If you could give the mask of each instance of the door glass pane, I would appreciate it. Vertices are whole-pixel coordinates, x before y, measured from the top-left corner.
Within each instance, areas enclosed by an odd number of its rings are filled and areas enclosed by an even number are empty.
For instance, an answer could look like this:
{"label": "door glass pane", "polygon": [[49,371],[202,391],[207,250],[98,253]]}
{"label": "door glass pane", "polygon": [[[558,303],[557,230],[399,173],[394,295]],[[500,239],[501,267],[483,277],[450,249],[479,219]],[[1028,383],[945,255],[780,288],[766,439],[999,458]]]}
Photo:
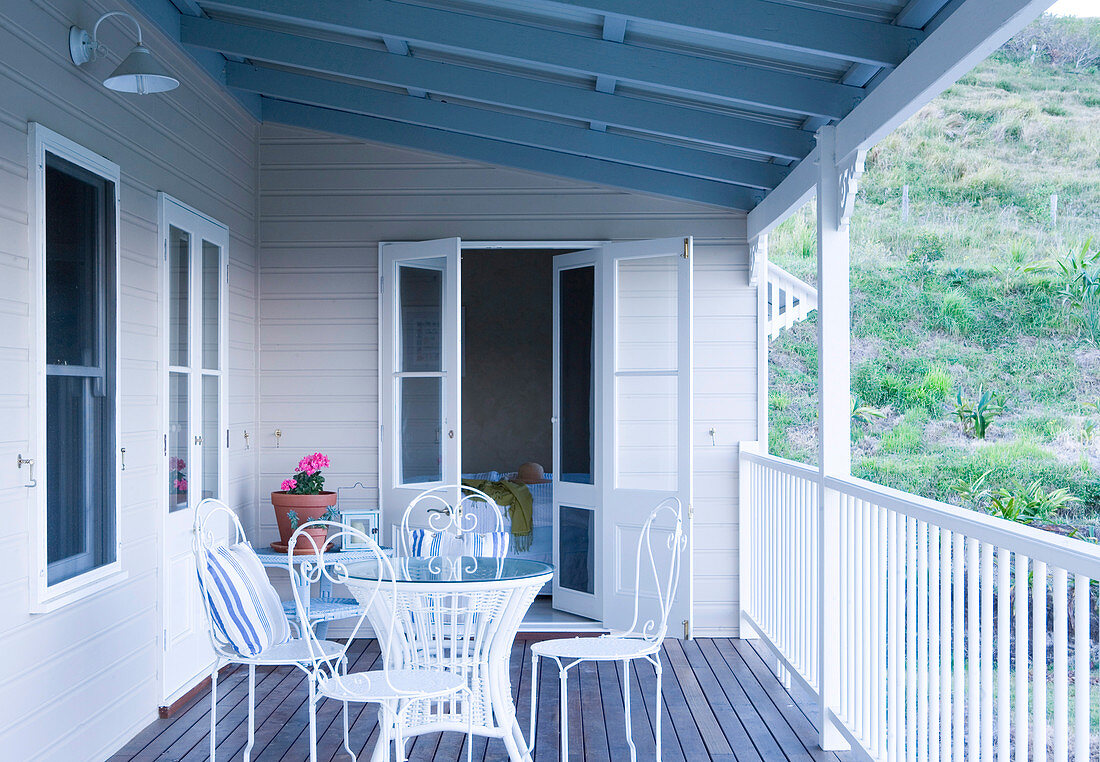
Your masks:
{"label": "door glass pane", "polygon": [[616,378],[616,486],[620,488],[673,491],[677,489],[678,425],[677,410],[677,376],[665,375],[622,376]]}
{"label": "door glass pane", "polygon": [[48,375],[46,381],[46,447],[49,459],[46,471],[47,501],[47,584],[55,584],[115,560],[113,440],[113,399],[103,392],[103,379],[65,375]]}
{"label": "door glass pane", "polygon": [[675,255],[619,261],[618,267],[616,310],[617,371],[632,371],[675,370],[677,366],[677,338],[678,270],[680,258]]}
{"label": "door glass pane", "polygon": [[219,454],[221,439],[221,431],[219,411],[219,394],[220,378],[212,375],[203,375],[202,381],[202,467],[201,498],[220,498],[219,489]]}
{"label": "door glass pane", "polygon": [[[443,271],[402,265],[399,269],[399,319],[400,329],[399,372],[442,371],[442,361]],[[426,260],[443,267],[443,260]]]}
{"label": "door glass pane", "polygon": [[560,460],[561,481],[588,484],[593,484],[594,427],[593,423],[595,390],[593,369],[594,291],[594,267],[589,266],[560,271],[559,279],[559,319],[560,329],[559,366]]}
{"label": "door glass pane", "polygon": [[399,379],[400,441],[400,481],[405,484],[442,481],[442,377],[408,377]]}
{"label": "door glass pane", "polygon": [[168,245],[169,290],[169,322],[168,331],[169,353],[169,364],[176,366],[189,366],[189,295],[190,237],[188,233],[170,225]]}
{"label": "door glass pane", "polygon": [[221,252],[219,247],[205,240],[202,243],[202,368],[214,370],[219,369],[219,324],[220,320],[219,297]]}
{"label": "door glass pane", "polygon": [[595,571],[594,566],[594,514],[592,510],[562,505],[559,509],[559,533],[558,570],[560,587],[590,594],[594,594]]}
{"label": "door glass pane", "polygon": [[169,465],[169,511],[187,508],[190,471],[188,441],[190,436],[189,423],[188,389],[190,377],[189,373],[169,372],[169,420],[168,443]]}

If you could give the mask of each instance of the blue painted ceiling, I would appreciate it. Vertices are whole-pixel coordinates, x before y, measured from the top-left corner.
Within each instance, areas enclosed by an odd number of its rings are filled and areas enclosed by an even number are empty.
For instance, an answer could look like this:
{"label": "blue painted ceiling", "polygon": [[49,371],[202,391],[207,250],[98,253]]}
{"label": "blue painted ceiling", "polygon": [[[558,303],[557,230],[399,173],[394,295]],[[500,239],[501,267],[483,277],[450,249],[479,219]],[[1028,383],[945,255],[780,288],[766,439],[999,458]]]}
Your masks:
{"label": "blue painted ceiling", "polygon": [[[842,118],[951,11],[946,0],[531,0],[171,0],[179,19],[157,19],[205,64],[224,61],[224,85],[258,106],[263,120],[324,130],[456,156],[737,209],[750,209],[812,150],[816,128]],[[136,0],[147,11],[154,0]]]}

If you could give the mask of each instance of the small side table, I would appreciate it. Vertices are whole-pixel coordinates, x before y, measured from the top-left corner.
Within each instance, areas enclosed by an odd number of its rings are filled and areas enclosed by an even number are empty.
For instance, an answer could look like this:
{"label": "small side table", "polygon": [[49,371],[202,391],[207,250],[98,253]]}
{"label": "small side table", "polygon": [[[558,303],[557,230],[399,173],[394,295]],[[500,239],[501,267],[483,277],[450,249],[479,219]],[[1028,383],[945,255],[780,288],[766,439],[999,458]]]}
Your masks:
{"label": "small side table", "polygon": [[[300,597],[307,602],[307,615],[310,621],[317,623],[315,629],[318,639],[325,639],[329,621],[357,616],[359,608],[357,600],[351,597],[345,598],[333,597],[332,582],[327,575],[321,575],[319,586],[319,595],[314,597],[309,594],[308,583],[298,582],[302,587]],[[326,565],[330,566],[339,563],[349,564],[356,562],[372,560],[374,556],[367,550],[342,550],[326,552],[324,556]],[[276,551],[268,546],[255,549],[262,565],[271,568],[286,568],[288,554]],[[293,600],[283,601],[284,610],[291,619],[296,616],[295,604]],[[300,554],[295,556],[295,563],[316,558],[313,554]],[[392,548],[382,547],[387,556],[393,556]]]}

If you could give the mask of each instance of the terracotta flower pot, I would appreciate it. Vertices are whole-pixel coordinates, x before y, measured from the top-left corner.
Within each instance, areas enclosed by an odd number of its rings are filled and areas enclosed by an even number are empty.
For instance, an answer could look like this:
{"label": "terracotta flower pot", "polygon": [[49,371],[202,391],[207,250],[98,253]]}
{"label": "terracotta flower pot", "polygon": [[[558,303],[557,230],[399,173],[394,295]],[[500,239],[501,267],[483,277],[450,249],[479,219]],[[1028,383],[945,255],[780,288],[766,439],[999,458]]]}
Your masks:
{"label": "terracotta flower pot", "polygon": [[[275,511],[282,544],[288,544],[293,531],[288,513],[292,509],[298,517],[298,526],[323,517],[327,510],[337,502],[337,494],[332,491],[324,491],[318,494],[292,494],[282,491],[271,492],[271,501]],[[307,530],[310,535],[314,537],[318,547],[323,547],[328,533],[325,527]]]}

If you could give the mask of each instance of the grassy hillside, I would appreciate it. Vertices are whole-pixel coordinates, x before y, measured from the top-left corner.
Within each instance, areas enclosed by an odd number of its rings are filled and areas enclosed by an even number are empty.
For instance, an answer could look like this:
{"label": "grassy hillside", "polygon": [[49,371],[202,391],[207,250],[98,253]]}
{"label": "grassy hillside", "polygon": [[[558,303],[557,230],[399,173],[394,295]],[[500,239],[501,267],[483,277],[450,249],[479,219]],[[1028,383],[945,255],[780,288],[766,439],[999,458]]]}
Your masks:
{"label": "grassy hillside", "polygon": [[[1040,52],[1032,62],[1028,41],[1015,41],[926,107],[869,154],[852,225],[852,393],[884,416],[853,425],[853,471],[859,476],[937,499],[960,502],[956,481],[971,481],[991,469],[986,486],[1015,491],[1037,479],[1045,490],[1065,488],[1082,501],[1060,515],[1077,521],[1100,513],[1100,256],[1100,192],[1100,74],[1094,65]],[[771,345],[771,452],[801,461],[816,462],[816,327],[809,321],[783,335]],[[784,224],[769,241],[772,261],[813,283],[815,267],[814,212],[809,207]],[[973,401],[980,386],[1004,398],[1004,410],[981,440],[965,433],[954,413],[957,393]],[[1074,28],[1100,41],[1100,21],[1072,21]],[[901,221],[902,188],[909,185],[909,221]],[[1050,194],[1058,194],[1058,224],[1050,222]],[[1084,269],[1063,273],[1085,251]],[[1074,304],[1063,297],[1067,286],[1079,297]]]}

